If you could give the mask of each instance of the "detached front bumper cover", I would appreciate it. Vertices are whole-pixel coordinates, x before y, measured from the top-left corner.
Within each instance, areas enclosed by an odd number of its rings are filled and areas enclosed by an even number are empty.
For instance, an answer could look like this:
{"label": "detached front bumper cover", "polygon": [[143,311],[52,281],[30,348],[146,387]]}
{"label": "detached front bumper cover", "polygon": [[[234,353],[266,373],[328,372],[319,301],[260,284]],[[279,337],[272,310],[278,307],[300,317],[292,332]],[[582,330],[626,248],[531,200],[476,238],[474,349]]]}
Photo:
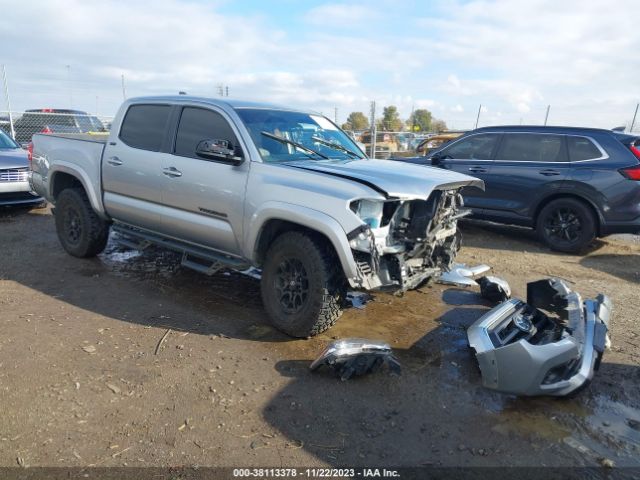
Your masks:
{"label": "detached front bumper cover", "polygon": [[511,394],[526,396],[544,395],[557,396],[568,395],[588,385],[599,366],[604,351],[608,343],[608,334],[612,303],[607,296],[600,294],[594,299],[582,301],[580,295],[570,290],[565,283],[557,278],[530,283],[527,287],[527,303],[517,299],[510,299],[495,307],[467,329],[469,344],[475,352],[480,367],[483,385],[488,388]]}

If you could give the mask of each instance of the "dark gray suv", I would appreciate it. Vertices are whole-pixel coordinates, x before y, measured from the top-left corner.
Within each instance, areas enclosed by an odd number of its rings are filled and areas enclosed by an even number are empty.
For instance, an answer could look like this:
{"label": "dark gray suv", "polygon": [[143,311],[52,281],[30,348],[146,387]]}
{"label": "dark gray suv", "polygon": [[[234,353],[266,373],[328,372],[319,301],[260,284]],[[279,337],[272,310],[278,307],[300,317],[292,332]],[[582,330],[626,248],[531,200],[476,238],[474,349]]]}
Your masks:
{"label": "dark gray suv", "polygon": [[430,164],[478,177],[485,182],[485,191],[474,188],[464,190],[465,205],[471,208],[475,217],[503,223],[528,226],[536,229],[542,239],[553,249],[573,253],[581,251],[595,238],[615,233],[640,233],[640,137],[601,129],[564,127],[518,126],[483,127],[470,132],[423,158],[403,159],[410,162]]}

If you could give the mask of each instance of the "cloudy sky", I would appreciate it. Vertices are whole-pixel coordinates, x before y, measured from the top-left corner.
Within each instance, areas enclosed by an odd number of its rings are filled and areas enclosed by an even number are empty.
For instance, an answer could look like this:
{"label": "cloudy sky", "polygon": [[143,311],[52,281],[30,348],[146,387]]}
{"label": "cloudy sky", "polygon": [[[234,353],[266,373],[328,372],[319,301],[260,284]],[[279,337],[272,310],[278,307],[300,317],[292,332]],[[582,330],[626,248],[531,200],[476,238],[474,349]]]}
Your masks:
{"label": "cloudy sky", "polygon": [[[414,0],[331,2],[292,0],[155,0],[151,2],[66,0],[26,1],[0,0],[0,62],[6,66],[12,109],[71,106],[103,115],[113,115],[123,97],[121,78],[123,74],[127,96],[184,92],[215,97],[218,84],[228,85],[231,97],[262,100],[312,108],[333,117],[335,107],[341,123],[351,111],[367,111],[373,99],[379,107],[394,104],[406,118],[413,108],[427,108],[454,128],[472,128],[480,103],[483,107],[479,124],[543,123],[547,105],[551,105],[549,123],[610,127],[629,124],[640,96],[640,30],[637,24],[637,0],[600,1],[582,0],[440,1]],[[4,96],[0,94],[0,110],[6,109]]]}

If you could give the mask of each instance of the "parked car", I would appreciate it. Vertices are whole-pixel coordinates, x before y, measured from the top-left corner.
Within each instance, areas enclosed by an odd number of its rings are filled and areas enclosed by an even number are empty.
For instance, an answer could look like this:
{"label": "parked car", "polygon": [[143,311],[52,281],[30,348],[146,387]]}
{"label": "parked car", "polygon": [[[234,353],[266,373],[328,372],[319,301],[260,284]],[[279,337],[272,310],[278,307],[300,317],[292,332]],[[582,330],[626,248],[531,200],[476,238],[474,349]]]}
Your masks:
{"label": "parked car", "polygon": [[28,152],[23,149],[8,135],[0,130],[0,205],[37,205],[43,203],[43,199],[33,192],[28,180],[29,167],[28,160]]}
{"label": "parked car", "polygon": [[264,306],[275,327],[294,337],[311,337],[331,327],[341,314],[348,285],[351,289],[404,291],[412,289],[450,268],[459,248],[460,189],[469,185],[483,186],[481,181],[463,174],[390,161],[367,159],[350,137],[327,118],[316,113],[262,104],[181,96],[129,99],[120,107],[108,139],[91,141],[37,134],[33,138],[33,169],[31,180],[35,190],[56,205],[55,225],[62,248],[75,257],[92,257],[104,250],[110,228],[118,233],[121,242],[142,247],[150,242],[181,252],[183,265],[211,275],[221,268],[245,269],[253,266],[262,270],[261,289]]}
{"label": "parked car", "polygon": [[465,132],[446,132],[429,136],[420,142],[415,149],[416,154],[423,156],[427,155],[432,152],[438,149],[443,145],[461,136]]}
{"label": "parked car", "polygon": [[395,152],[399,152],[399,146],[394,135],[388,132],[382,132],[378,131],[376,132],[375,155],[372,155],[371,149],[372,145],[372,136],[371,131],[366,131],[361,135],[362,142],[365,146],[367,156],[379,158],[388,158]]}
{"label": "parked car", "polygon": [[542,240],[554,250],[573,253],[582,251],[594,238],[616,233],[640,233],[640,137],[602,129],[561,127],[521,126],[484,127],[473,131],[422,158],[400,159],[405,161],[438,166],[444,169],[473,175],[485,181],[485,190],[465,189],[464,194],[465,205],[472,208],[475,217],[503,223],[528,226],[536,229]]}
{"label": "parked car", "polygon": [[28,110],[18,119],[14,122],[15,138],[18,143],[23,144],[27,144],[35,133],[64,134],[84,133],[93,131],[100,132],[107,132],[103,124],[97,117],[89,115],[85,111],[62,109],[54,109],[47,108],[43,109]]}

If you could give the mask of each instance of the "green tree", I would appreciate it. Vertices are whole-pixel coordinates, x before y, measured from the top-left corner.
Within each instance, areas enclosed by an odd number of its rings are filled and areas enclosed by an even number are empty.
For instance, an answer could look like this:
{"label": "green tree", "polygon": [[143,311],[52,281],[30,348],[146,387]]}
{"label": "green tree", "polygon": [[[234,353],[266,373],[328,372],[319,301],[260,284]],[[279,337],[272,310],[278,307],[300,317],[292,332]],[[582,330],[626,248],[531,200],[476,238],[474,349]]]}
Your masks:
{"label": "green tree", "polygon": [[369,129],[369,121],[367,117],[361,112],[351,112],[348,117],[346,122],[341,127],[345,130],[365,130]]}
{"label": "green tree", "polygon": [[[432,130],[432,124],[433,118],[432,114],[429,110],[425,109],[418,109],[413,112],[412,118],[411,116],[410,120],[413,127],[419,127],[419,131],[427,132]],[[413,128],[417,131],[418,129]]]}
{"label": "green tree", "polygon": [[438,133],[446,131],[448,128],[445,122],[445,121],[438,119],[434,118],[431,124],[431,128],[434,132],[438,132]]}
{"label": "green tree", "polygon": [[391,131],[396,132],[403,130],[404,124],[400,118],[399,119],[399,114],[396,106],[391,105],[391,106],[384,107],[383,112],[382,125],[382,129],[386,131]]}

